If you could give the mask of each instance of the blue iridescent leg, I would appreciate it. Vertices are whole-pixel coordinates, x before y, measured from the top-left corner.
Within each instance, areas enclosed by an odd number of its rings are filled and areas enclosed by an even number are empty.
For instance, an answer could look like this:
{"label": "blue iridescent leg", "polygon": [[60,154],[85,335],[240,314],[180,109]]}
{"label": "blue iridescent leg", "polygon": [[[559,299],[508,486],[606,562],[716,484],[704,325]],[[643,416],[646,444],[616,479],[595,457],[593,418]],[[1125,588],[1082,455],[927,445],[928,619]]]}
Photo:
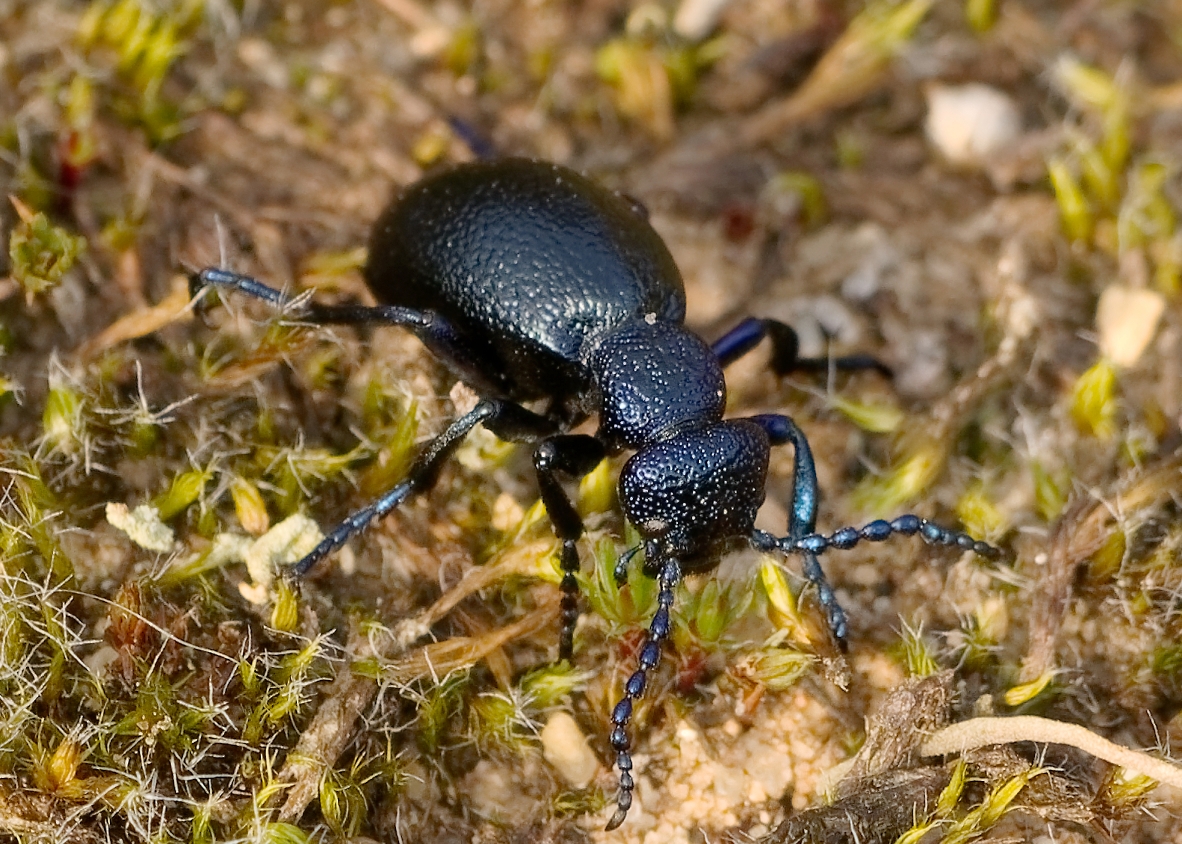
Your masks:
{"label": "blue iridescent leg", "polygon": [[754,349],[766,337],[772,341],[771,367],[776,374],[785,375],[794,372],[827,372],[831,367],[839,371],[873,370],[888,378],[893,377],[890,368],[873,356],[866,354],[859,354],[835,357],[803,358],[799,356],[799,341],[797,333],[789,326],[776,320],[748,317],[714,343],[712,348],[721,365],[725,367]]}
{"label": "blue iridescent leg", "polygon": [[401,504],[412,494],[424,491],[434,485],[440,469],[471,430],[481,423],[502,438],[514,440],[535,438],[552,430],[551,422],[511,403],[494,400],[482,400],[473,410],[451,423],[445,431],[434,439],[416,460],[409,472],[407,479],[366,507],[352,514],[328,533],[313,551],[289,568],[289,573],[296,577],[303,576],[322,559],[340,548],[354,535]]}
{"label": "blue iridescent leg", "polygon": [[[794,451],[793,494],[790,508],[788,537],[794,539],[815,534],[819,492],[814,458],[804,433],[789,417],[782,415],[761,415],[750,418],[766,430],[773,445],[792,444]],[[835,638],[844,648],[848,634],[848,621],[820,565],[816,552],[801,548],[796,551],[804,555],[803,575],[817,590],[818,598]]]}

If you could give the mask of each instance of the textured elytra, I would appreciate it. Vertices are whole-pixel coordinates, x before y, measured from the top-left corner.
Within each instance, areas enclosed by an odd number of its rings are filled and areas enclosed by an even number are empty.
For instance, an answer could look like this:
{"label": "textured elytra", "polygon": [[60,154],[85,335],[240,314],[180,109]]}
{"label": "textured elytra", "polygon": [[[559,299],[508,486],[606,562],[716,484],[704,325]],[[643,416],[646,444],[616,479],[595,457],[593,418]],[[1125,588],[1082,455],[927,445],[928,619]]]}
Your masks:
{"label": "textured elytra", "polygon": [[583,392],[591,385],[583,363],[591,345],[608,330],[650,314],[674,323],[684,319],[685,299],[680,273],[662,239],[628,201],[566,168],[523,158],[469,164],[428,178],[410,187],[381,215],[372,232],[366,278],[371,289],[381,302],[432,311],[446,318],[481,355],[484,371],[503,375],[503,397],[520,401],[551,396],[573,382]]}

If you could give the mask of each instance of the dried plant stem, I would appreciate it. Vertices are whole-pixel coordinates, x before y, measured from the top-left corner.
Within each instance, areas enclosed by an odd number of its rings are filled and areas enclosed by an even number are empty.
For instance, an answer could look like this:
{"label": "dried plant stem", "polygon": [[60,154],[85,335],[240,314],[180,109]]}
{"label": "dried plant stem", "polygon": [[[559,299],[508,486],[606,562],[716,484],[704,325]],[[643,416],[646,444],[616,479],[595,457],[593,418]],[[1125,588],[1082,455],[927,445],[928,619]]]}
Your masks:
{"label": "dried plant stem", "polygon": [[1130,749],[1116,744],[1094,733],[1082,726],[1034,716],[1016,716],[1012,717],[981,717],[953,724],[936,731],[922,745],[923,756],[933,756],[955,754],[981,747],[1025,741],[1060,744],[1074,747],[1112,764],[1172,786],[1182,789],[1182,767],[1144,752]]}

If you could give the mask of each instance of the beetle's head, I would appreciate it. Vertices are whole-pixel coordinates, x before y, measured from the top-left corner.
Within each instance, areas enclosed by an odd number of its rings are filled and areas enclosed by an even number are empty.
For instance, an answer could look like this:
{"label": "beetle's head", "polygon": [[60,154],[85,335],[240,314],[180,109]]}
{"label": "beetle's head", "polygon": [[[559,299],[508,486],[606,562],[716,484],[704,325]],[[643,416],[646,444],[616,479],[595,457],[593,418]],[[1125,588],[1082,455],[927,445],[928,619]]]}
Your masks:
{"label": "beetle's head", "polygon": [[763,501],[770,446],[766,433],[757,424],[744,420],[731,420],[690,428],[642,449],[627,461],[619,480],[619,496],[626,515],[645,541],[647,561],[656,557],[677,557],[686,571],[705,570],[715,565],[722,554],[744,544],[753,533],[756,513]]}

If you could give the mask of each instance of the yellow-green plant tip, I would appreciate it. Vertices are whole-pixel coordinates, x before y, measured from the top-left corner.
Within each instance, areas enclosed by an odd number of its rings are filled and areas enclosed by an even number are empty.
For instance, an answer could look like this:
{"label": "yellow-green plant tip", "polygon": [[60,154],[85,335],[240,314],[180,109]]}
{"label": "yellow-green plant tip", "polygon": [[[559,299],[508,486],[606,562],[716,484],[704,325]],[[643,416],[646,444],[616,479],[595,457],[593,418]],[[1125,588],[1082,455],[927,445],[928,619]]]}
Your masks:
{"label": "yellow-green plant tip", "polygon": [[194,807],[192,821],[190,829],[190,844],[214,844],[215,839],[212,821],[214,802],[214,798],[211,799]]}
{"label": "yellow-green plant tip", "polygon": [[1158,782],[1151,777],[1141,774],[1133,774],[1121,767],[1114,767],[1110,773],[1102,788],[1104,800],[1111,806],[1120,807],[1136,808],[1142,804],[1149,793],[1157,787]]}
{"label": "yellow-green plant tip", "polygon": [[101,2],[99,6],[107,6],[107,13],[103,16],[100,34],[101,39],[109,44],[117,45],[130,38],[140,19],[142,13],[147,14],[142,10],[138,0],[119,0],[112,6]]}
{"label": "yellow-green plant tip", "polygon": [[420,744],[427,753],[435,753],[440,746],[449,719],[459,710],[465,690],[469,683],[469,671],[457,671],[447,676],[427,689],[419,705],[418,727]]}
{"label": "yellow-green plant tip", "polygon": [[560,705],[576,692],[582,689],[593,676],[593,672],[580,670],[566,661],[544,666],[527,673],[518,684],[523,696],[532,702],[534,708],[542,710]]}
{"label": "yellow-green plant tip", "polygon": [[1177,226],[1177,215],[1171,202],[1166,195],[1165,190],[1172,174],[1171,169],[1161,162],[1151,161],[1138,166],[1136,173],[1138,188],[1144,195],[1145,215],[1148,221],[1146,228],[1147,233],[1152,240],[1172,238]]}
{"label": "yellow-green plant tip", "polygon": [[862,430],[872,433],[894,433],[902,424],[906,415],[897,406],[887,403],[869,403],[857,402],[834,395],[828,398],[828,403]]}
{"label": "yellow-green plant tip", "polygon": [[961,628],[962,641],[958,650],[959,666],[966,671],[985,671],[993,665],[993,654],[997,647],[999,639],[990,635],[990,631],[982,626],[975,612],[974,615],[962,621]]}
{"label": "yellow-green plant tip", "polygon": [[75,738],[68,736],[61,740],[46,762],[44,767],[40,772],[44,778],[44,783],[40,786],[52,792],[60,792],[67,789],[74,781],[81,763],[85,757],[84,749]]}
{"label": "yellow-green plant tip", "polygon": [[341,793],[334,775],[329,771],[321,778],[319,787],[318,800],[322,815],[326,823],[335,831],[340,830],[344,819],[344,811],[341,798]]}
{"label": "yellow-green plant tip", "polygon": [[861,167],[864,162],[866,153],[865,143],[860,134],[853,130],[843,128],[836,133],[834,140],[835,148],[834,153],[840,167],[845,170],[855,170]]}
{"label": "yellow-green plant tip", "polygon": [[[580,590],[596,614],[614,624],[619,625],[628,624],[633,620],[628,612],[622,599],[621,588],[615,583],[614,572],[620,553],[614,542],[609,539],[601,539],[593,545],[593,566],[589,577],[580,576]],[[636,567],[640,562],[634,557],[630,566]],[[555,555],[556,568],[558,561]]]}
{"label": "yellow-green plant tip", "polygon": [[138,17],[134,26],[128,34],[113,45],[117,47],[118,54],[117,67],[119,71],[125,75],[130,74],[140,62],[144,50],[156,24],[156,19],[146,12]]}
{"label": "yellow-green plant tip", "polygon": [[699,637],[704,642],[713,643],[719,640],[732,619],[729,590],[721,587],[717,579],[712,578],[704,584],[694,603],[692,620]]}
{"label": "yellow-green plant tip", "polygon": [[517,449],[517,444],[500,439],[490,431],[482,427],[476,429],[468,436],[455,453],[455,460],[466,468],[474,472],[483,472],[505,463]]}
{"label": "yellow-green plant tip", "polygon": [[1004,534],[1008,528],[1008,521],[1000,509],[988,495],[984,483],[976,482],[969,486],[956,502],[955,513],[969,535],[991,541]]}
{"label": "yellow-green plant tip", "polygon": [[50,387],[42,417],[43,440],[52,448],[67,454],[75,452],[81,445],[80,437],[83,431],[83,398],[78,391],[51,375],[50,380]]}
{"label": "yellow-green plant tip", "polygon": [[105,513],[108,523],[128,536],[131,541],[142,548],[160,553],[167,553],[172,549],[175,539],[174,531],[163,522],[160,513],[157,508],[149,504],[143,504],[130,511],[126,504],[118,502],[108,502]]}
{"label": "yellow-green plant tip", "polygon": [[786,576],[780,566],[773,558],[765,556],[761,561],[759,569],[760,582],[767,597],[769,621],[777,628],[786,631],[795,639],[802,641],[807,640],[807,624],[800,611],[798,600],[789,587]]}
{"label": "yellow-green plant tip", "polygon": [[1038,513],[1046,522],[1050,522],[1057,518],[1066,505],[1069,480],[1064,473],[1053,475],[1045,469],[1039,461],[1033,460],[1030,465],[1034,487],[1035,506]]}
{"label": "yellow-green plant tip", "polygon": [[33,295],[45,292],[57,286],[86,248],[86,239],[51,223],[44,213],[20,213],[20,219],[10,233],[9,246],[10,274],[28,295]]}
{"label": "yellow-green plant tip", "polygon": [[179,38],[176,23],[165,19],[160,21],[148,36],[134,69],[133,84],[142,91],[154,93],[160,86],[175,60],[185,53],[186,48]]}
{"label": "yellow-green plant tip", "polygon": [[1090,239],[1094,223],[1091,208],[1075,175],[1064,160],[1059,158],[1052,158],[1048,163],[1048,173],[1058,206],[1062,228],[1068,239],[1074,242],[1085,242]]}
{"label": "yellow-green plant tip", "polygon": [[817,659],[809,654],[791,649],[779,647],[762,649],[755,655],[751,667],[753,676],[771,691],[784,691],[795,686],[814,665]]}
{"label": "yellow-green plant tip", "polygon": [[1101,154],[1111,170],[1116,173],[1122,172],[1128,163],[1131,147],[1131,123],[1128,110],[1129,106],[1126,95],[1122,93],[1105,112],[1103,119],[1103,130],[1100,146]]}
{"label": "yellow-green plant tip", "polygon": [[175,478],[167,491],[157,497],[154,504],[159,513],[161,519],[166,521],[174,517],[199,499],[212,475],[208,470],[199,470],[195,469],[181,473]]}
{"label": "yellow-green plant tip", "polygon": [[985,33],[992,29],[997,20],[998,13],[997,0],[965,0],[965,15],[966,21],[973,30],[978,33]]}
{"label": "yellow-green plant tip", "polygon": [[947,459],[946,447],[941,443],[933,441],[929,444],[919,447],[896,468],[879,477],[869,477],[860,482],[851,495],[856,506],[865,512],[882,513],[893,510],[918,498],[938,477],[943,470]]}
{"label": "yellow-green plant tip", "polygon": [[1084,185],[1093,199],[1103,208],[1113,211],[1118,207],[1120,200],[1120,184],[1117,171],[1111,166],[1100,151],[1089,143],[1083,142],[1078,151]]}
{"label": "yellow-green plant tip", "polygon": [[603,460],[579,482],[579,513],[585,517],[592,514],[608,512],[614,504],[616,492],[616,486],[611,464],[609,460]]}
{"label": "yellow-green plant tip", "polygon": [[231,484],[231,494],[237,517],[244,530],[253,535],[261,535],[269,529],[270,521],[265,502],[261,493],[254,483],[242,477],[237,477]]}
{"label": "yellow-green plant tip", "polygon": [[101,35],[102,24],[109,8],[109,4],[100,0],[96,0],[87,5],[78,22],[75,32],[75,37],[80,47],[87,49],[93,45]]}
{"label": "yellow-green plant tip", "polygon": [[828,207],[821,183],[811,174],[801,171],[782,171],[773,178],[765,189],[765,200],[775,203],[777,195],[788,194],[796,196],[799,200],[804,223],[810,227],[824,222],[828,215]]}
{"label": "yellow-green plant tip", "polygon": [[432,126],[415,140],[411,148],[411,157],[421,168],[426,168],[440,162],[446,154],[452,140],[451,132],[445,127]]}
{"label": "yellow-green plant tip", "polygon": [[643,123],[654,135],[663,136],[671,133],[674,102],[674,84],[665,65],[661,51],[647,40],[630,37],[612,39],[597,50],[595,58],[596,73],[600,80],[611,87],[615,106],[623,117]]}
{"label": "yellow-green plant tip", "polygon": [[1005,705],[1012,708],[1019,707],[1032,701],[1051,687],[1056,671],[1047,671],[1043,675],[1028,682],[1009,688],[1003,697]]}
{"label": "yellow-green plant tip", "polygon": [[950,817],[959,805],[967,780],[967,765],[963,757],[958,760],[948,784],[941,792],[937,801],[936,813],[938,817]]}
{"label": "yellow-green plant tip", "polygon": [[481,35],[480,28],[475,21],[469,20],[455,29],[450,40],[443,51],[442,58],[444,64],[456,77],[468,74],[480,58],[481,48]]}
{"label": "yellow-green plant tip", "polygon": [[516,752],[521,750],[527,741],[526,726],[530,723],[515,699],[502,693],[487,693],[478,696],[471,704],[469,710],[469,724],[479,745],[489,749]]}
{"label": "yellow-green plant tip", "polygon": [[1171,299],[1177,299],[1182,292],[1182,232],[1175,232],[1172,237],[1156,239],[1150,246],[1150,254],[1154,264],[1153,285],[1160,292]]}
{"label": "yellow-green plant tip", "polygon": [[1032,768],[1008,780],[991,790],[983,804],[981,824],[982,828],[987,829],[997,823],[1009,809],[1012,803],[1033,778],[1044,773],[1042,768]]}
{"label": "yellow-green plant tip", "polygon": [[1159,162],[1150,161],[1140,164],[1131,171],[1127,190],[1119,211],[1117,221],[1117,236],[1119,247],[1123,251],[1145,247],[1158,242],[1168,242],[1176,232],[1176,215],[1171,203],[1165,194],[1164,189],[1170,175],[1169,169]]}
{"label": "yellow-green plant tip", "polygon": [[274,602],[271,613],[270,626],[277,631],[288,633],[296,632],[299,623],[300,605],[298,593],[286,579],[280,579],[275,590]]}
{"label": "yellow-green plant tip", "polygon": [[319,637],[308,641],[305,645],[297,650],[287,654],[280,660],[274,672],[274,680],[281,684],[287,684],[303,677],[321,654],[322,643]]}
{"label": "yellow-green plant tip", "polygon": [[1078,105],[1092,110],[1098,113],[1106,113],[1123,95],[1115,80],[1108,74],[1101,70],[1086,64],[1071,56],[1065,55],[1057,60],[1052,70],[1054,81],[1064,93]]}
{"label": "yellow-green plant tip", "polygon": [[1182,645],[1169,644],[1156,648],[1152,653],[1149,660],[1150,667],[1153,672],[1169,682],[1176,682],[1182,678]]}
{"label": "yellow-green plant tip", "polygon": [[1090,558],[1088,566],[1088,574],[1090,579],[1095,582],[1101,583],[1110,581],[1119,574],[1124,563],[1127,546],[1127,538],[1125,532],[1119,528],[1113,530],[1105,539],[1102,545]]}
{"label": "yellow-green plant tip", "polygon": [[612,39],[600,47],[595,53],[595,71],[600,80],[606,83],[614,85],[620,81],[627,61],[625,57],[630,48],[628,42],[623,39]]}
{"label": "yellow-green plant tip", "polygon": [[896,839],[895,844],[918,844],[934,829],[940,825],[938,821],[928,821],[930,822],[918,823],[904,833]]}
{"label": "yellow-green plant tip", "polygon": [[280,822],[263,823],[254,839],[261,844],[311,844],[312,840],[309,834],[292,824]]}
{"label": "yellow-green plant tip", "polygon": [[84,166],[93,160],[97,153],[93,126],[95,114],[94,87],[90,79],[81,74],[76,74],[71,80],[67,89],[63,120],[72,132],[62,153],[66,161],[75,166]]}
{"label": "yellow-green plant tip", "polygon": [[904,623],[901,638],[897,646],[897,650],[903,663],[912,677],[926,677],[931,676],[939,672],[940,666],[932,650],[930,643],[923,634],[922,626],[914,627]]}
{"label": "yellow-green plant tip", "polygon": [[1071,414],[1079,432],[1103,440],[1111,439],[1114,434],[1117,408],[1116,395],[1116,368],[1111,362],[1102,358],[1078,378],[1072,390]]}
{"label": "yellow-green plant tip", "polygon": [[674,104],[680,107],[690,103],[697,89],[699,71],[701,67],[699,63],[697,48],[691,45],[682,45],[662,51],[662,63],[669,80]]}
{"label": "yellow-green plant tip", "polygon": [[305,259],[302,269],[303,277],[326,278],[334,278],[358,271],[364,266],[367,259],[368,251],[366,247],[360,246],[345,250],[323,251],[314,253]]}

